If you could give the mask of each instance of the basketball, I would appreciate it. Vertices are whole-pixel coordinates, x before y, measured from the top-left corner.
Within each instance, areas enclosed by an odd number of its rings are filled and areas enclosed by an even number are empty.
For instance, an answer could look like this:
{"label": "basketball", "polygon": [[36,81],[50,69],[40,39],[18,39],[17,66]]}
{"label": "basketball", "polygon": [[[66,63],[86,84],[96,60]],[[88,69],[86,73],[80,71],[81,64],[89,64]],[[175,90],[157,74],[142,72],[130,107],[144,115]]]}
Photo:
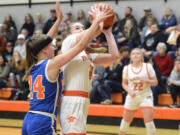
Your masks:
{"label": "basketball", "polygon": [[[106,29],[112,26],[113,26],[114,22],[114,11],[110,5],[106,3],[102,2],[103,3],[98,3],[92,6],[99,8],[100,11],[102,11],[106,9],[108,9],[110,11],[109,14],[113,14],[113,15],[104,20],[104,23],[103,28]],[[93,17],[92,15],[89,15],[89,19],[90,23],[92,23],[94,18]],[[93,13],[93,12],[91,9],[90,11]]]}

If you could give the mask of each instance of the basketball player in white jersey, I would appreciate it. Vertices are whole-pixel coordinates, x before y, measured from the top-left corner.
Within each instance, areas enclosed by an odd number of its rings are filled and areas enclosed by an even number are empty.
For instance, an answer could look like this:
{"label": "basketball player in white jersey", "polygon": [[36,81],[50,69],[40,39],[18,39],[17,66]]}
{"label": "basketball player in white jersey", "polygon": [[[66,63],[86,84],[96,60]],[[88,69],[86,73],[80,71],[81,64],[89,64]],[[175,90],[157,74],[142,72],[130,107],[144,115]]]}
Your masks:
{"label": "basketball player in white jersey", "polygon": [[153,67],[149,64],[143,62],[143,54],[140,49],[136,48],[134,49],[133,49],[130,56],[131,62],[132,63],[124,67],[123,72],[123,78],[122,85],[124,89],[128,94],[126,98],[125,104],[124,107],[123,118],[121,122],[120,129],[120,135],[124,135],[127,133],[129,126],[132,121],[137,109],[140,107],[143,114],[144,120],[145,125],[147,130],[147,135],[155,135],[156,130],[155,127],[153,120],[153,98],[150,86],[154,86],[158,84],[157,79]]}
{"label": "basketball player in white jersey", "polygon": [[[65,83],[64,90],[62,100],[60,108],[60,122],[63,135],[86,135],[86,125],[88,110],[90,102],[89,97],[89,91],[91,90],[93,69],[95,65],[104,64],[108,64],[112,63],[118,59],[119,55],[118,50],[112,32],[112,28],[110,28],[106,30],[102,30],[103,34],[104,33],[108,43],[108,53],[100,54],[89,54],[84,51],[83,51],[67,64],[63,67],[64,75],[64,85]],[[86,32],[83,25],[79,23],[74,23],[71,27],[71,35],[70,35],[63,41],[62,46],[62,53],[64,53],[71,49],[71,48],[79,42],[83,34],[87,33]],[[100,16],[100,15],[102,11],[97,11],[95,15],[94,13],[94,18]],[[94,37],[98,35],[99,33],[96,35],[94,35]]]}

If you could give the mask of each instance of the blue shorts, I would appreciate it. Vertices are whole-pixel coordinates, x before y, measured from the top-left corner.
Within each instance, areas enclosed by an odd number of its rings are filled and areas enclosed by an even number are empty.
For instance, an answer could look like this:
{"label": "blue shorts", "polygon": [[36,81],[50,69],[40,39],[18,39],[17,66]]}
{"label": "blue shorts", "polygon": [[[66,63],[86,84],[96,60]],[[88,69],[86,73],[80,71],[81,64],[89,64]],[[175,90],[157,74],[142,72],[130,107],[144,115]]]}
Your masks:
{"label": "blue shorts", "polygon": [[53,135],[53,133],[56,133],[56,120],[50,117],[44,115],[32,113],[30,112],[28,112],[25,117],[24,120],[22,128],[22,135]]}

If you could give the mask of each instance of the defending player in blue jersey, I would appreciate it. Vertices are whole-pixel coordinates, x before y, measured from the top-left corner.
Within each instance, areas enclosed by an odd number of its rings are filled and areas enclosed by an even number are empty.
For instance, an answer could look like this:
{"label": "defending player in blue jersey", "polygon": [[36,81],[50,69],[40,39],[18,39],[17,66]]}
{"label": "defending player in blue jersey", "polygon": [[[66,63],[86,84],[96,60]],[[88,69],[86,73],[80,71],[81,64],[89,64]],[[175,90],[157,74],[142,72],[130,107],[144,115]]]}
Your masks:
{"label": "defending player in blue jersey", "polygon": [[62,18],[62,13],[59,7],[59,2],[56,3],[56,10],[58,18],[55,23],[47,34],[48,35],[39,34],[33,35],[33,37],[27,41],[26,47],[26,54],[27,52],[26,61],[27,63],[25,79],[27,79],[29,84],[30,94],[30,106],[29,111],[26,115],[24,119],[22,130],[22,135],[56,135],[56,128],[57,100],[61,92],[61,83],[62,75],[60,71],[61,67],[68,62],[73,58],[79,53],[86,48],[88,44],[92,39],[94,34],[98,34],[100,31],[99,23],[103,21],[109,16],[107,12],[102,12],[102,15],[99,17],[94,19],[94,21],[91,26],[83,36],[81,39],[72,49],[65,53],[54,57],[54,53],[55,49],[52,45],[51,42],[55,35],[61,22]]}

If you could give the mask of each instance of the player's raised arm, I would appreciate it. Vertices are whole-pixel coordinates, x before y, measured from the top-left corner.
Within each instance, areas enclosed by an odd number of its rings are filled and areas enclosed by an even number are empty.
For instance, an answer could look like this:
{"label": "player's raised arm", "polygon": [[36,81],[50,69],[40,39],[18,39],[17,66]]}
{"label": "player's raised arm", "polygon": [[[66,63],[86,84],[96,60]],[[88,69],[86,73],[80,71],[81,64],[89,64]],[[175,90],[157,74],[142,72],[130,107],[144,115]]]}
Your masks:
{"label": "player's raised arm", "polygon": [[97,30],[99,29],[99,25],[102,21],[108,17],[110,16],[106,13],[108,12],[103,12],[102,11],[101,16],[100,16],[94,20],[91,26],[82,37],[81,39],[72,49],[65,53],[57,56],[50,61],[48,68],[48,75],[52,80],[56,80],[55,79],[53,74],[57,74],[59,72],[57,72],[61,67],[67,63],[79,53],[86,48],[89,43],[93,38],[93,35],[96,34]]}
{"label": "player's raised arm", "polygon": [[63,16],[62,12],[60,8],[60,3],[58,2],[56,2],[56,7],[57,19],[55,23],[52,27],[47,34],[47,35],[53,39],[55,36],[58,30],[58,28],[62,20]]}
{"label": "player's raised arm", "polygon": [[112,33],[112,29],[111,27],[106,30],[103,30],[103,32],[105,35],[108,45],[108,53],[100,54],[92,61],[97,65],[102,64],[110,64],[114,62],[116,62],[119,57],[119,53],[118,50],[114,37]]}

